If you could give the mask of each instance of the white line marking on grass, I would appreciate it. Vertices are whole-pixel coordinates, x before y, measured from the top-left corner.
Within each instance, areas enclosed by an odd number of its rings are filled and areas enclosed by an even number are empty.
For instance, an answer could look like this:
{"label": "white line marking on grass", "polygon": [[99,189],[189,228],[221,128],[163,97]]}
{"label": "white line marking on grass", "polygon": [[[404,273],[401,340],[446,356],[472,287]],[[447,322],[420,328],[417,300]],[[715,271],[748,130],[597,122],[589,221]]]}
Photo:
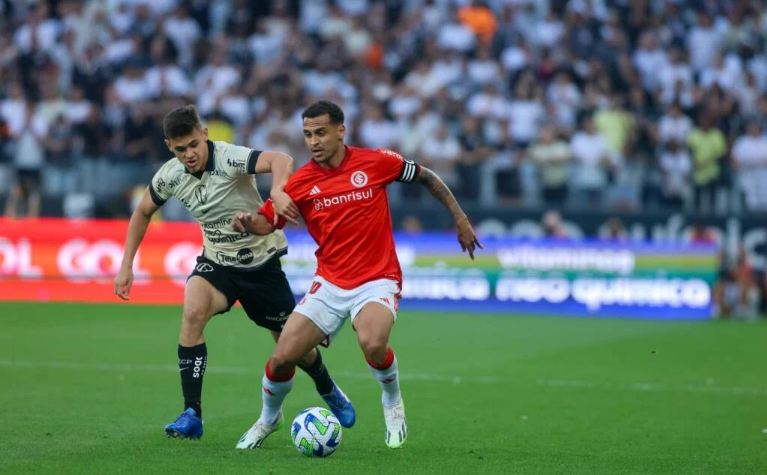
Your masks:
{"label": "white line marking on grass", "polygon": [[[684,392],[706,394],[704,393],[758,396],[767,396],[767,388],[714,386],[710,384],[692,385],[670,385],[651,383],[615,383],[591,381],[553,379],[539,379],[535,381],[528,381],[494,377],[471,377],[418,373],[402,373],[402,380],[459,384],[506,385],[555,387],[640,392]],[[173,365],[131,364],[88,363],[68,362],[41,362],[0,359],[0,368],[56,369],[125,372],[157,372],[178,373],[178,367]],[[206,372],[217,374],[229,374],[259,376],[262,369],[242,367],[215,365],[207,368]],[[344,378],[363,380],[372,379],[370,373],[362,372],[334,371],[334,375]]]}

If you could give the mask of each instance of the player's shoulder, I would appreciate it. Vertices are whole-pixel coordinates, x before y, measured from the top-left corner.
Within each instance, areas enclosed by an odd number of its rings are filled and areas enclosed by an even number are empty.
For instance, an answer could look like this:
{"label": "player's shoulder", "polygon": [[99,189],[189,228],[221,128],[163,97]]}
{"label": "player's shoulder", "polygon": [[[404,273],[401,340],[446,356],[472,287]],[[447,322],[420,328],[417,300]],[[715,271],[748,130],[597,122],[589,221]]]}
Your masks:
{"label": "player's shoulder", "polygon": [[247,157],[253,150],[248,147],[242,146],[222,141],[212,141],[213,147],[213,154],[216,160],[219,162],[227,160],[240,160]]}
{"label": "player's shoulder", "polygon": [[151,181],[150,187],[153,193],[153,199],[157,195],[156,203],[161,204],[159,200],[163,202],[174,195],[176,185],[180,183],[184,174],[185,169],[179,160],[174,157],[166,161],[155,173]]}
{"label": "player's shoulder", "polygon": [[[221,141],[213,141],[211,148],[213,159],[213,174],[221,176],[226,176],[230,178],[235,178],[241,175],[245,175],[248,170],[251,159],[257,151],[248,147]],[[255,173],[250,170],[249,174]]]}
{"label": "player's shoulder", "polygon": [[385,155],[383,156],[388,156],[402,160],[404,160],[403,156],[397,152],[389,149],[380,148],[375,151],[377,155],[378,156]]}
{"label": "player's shoulder", "polygon": [[357,147],[349,147],[358,161],[366,161],[373,164],[380,163],[379,161],[393,158],[401,160],[404,160],[404,157],[398,153],[392,150],[383,148],[373,149]]}
{"label": "player's shoulder", "polygon": [[156,173],[156,175],[173,178],[184,174],[185,170],[183,164],[176,158],[174,157],[169,159],[160,167]]}
{"label": "player's shoulder", "polygon": [[294,172],[289,179],[288,188],[292,190],[301,190],[309,184],[313,184],[322,174],[313,166],[311,161],[309,161]]}

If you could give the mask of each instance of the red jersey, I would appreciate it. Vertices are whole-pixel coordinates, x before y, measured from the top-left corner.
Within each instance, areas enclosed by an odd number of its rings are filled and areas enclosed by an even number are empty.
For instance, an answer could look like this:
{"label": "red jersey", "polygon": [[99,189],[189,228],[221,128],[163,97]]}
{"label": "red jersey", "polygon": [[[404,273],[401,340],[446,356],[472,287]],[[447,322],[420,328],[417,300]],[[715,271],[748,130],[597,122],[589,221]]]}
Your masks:
{"label": "red jersey", "polygon": [[[294,173],[290,178],[285,189],[299,209],[310,234],[319,247],[315,254],[318,262],[317,274],[336,286],[345,289],[353,289],[371,281],[384,278],[394,280],[401,284],[402,274],[395,250],[386,186],[395,181],[411,183],[418,177],[420,170],[418,165],[389,150],[373,150],[346,146],[345,156],[339,167],[332,169],[323,168],[312,160]],[[274,219],[273,203],[270,198],[259,211],[271,223]],[[286,221],[279,219],[278,228],[284,227]]]}

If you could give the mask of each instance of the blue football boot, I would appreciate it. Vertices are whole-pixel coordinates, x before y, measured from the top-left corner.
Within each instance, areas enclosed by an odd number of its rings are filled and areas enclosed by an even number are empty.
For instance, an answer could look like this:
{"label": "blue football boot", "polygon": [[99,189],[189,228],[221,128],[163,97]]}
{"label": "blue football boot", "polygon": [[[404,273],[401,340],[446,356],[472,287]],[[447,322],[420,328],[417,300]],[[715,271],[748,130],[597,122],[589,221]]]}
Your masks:
{"label": "blue football boot", "polygon": [[190,407],[185,410],[174,422],[165,426],[165,432],[167,437],[184,439],[188,438],[193,439],[200,439],[203,434],[203,421],[197,414],[194,409]]}
{"label": "blue football boot", "polygon": [[323,400],[328,404],[329,408],[338,419],[341,424],[344,428],[350,428],[355,424],[356,418],[356,413],[353,405],[349,399],[333,381],[333,390],[328,394],[322,396]]}

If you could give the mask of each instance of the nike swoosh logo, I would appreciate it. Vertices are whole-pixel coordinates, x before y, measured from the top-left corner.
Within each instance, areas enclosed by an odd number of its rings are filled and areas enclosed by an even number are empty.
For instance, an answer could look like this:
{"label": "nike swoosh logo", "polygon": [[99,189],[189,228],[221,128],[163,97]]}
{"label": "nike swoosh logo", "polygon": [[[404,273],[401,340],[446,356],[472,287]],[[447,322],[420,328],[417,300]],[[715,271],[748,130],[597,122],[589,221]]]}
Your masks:
{"label": "nike swoosh logo", "polygon": [[210,209],[201,209],[202,214],[206,214]]}
{"label": "nike swoosh logo", "polygon": [[180,370],[178,371],[182,372],[182,371],[190,369],[191,368],[188,367],[184,368],[180,368]]}

